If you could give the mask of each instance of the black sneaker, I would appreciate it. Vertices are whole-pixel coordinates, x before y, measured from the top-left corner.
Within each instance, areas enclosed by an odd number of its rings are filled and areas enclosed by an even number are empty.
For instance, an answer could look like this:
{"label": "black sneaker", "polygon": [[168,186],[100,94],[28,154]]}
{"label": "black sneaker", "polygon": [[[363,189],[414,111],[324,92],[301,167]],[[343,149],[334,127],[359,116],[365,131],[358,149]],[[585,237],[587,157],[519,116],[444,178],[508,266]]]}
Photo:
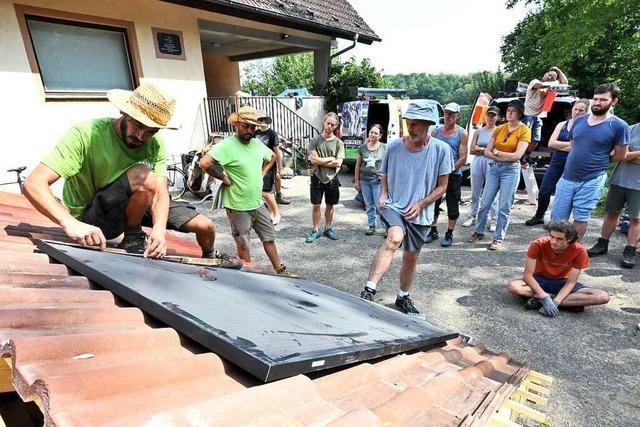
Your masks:
{"label": "black sneaker", "polygon": [[370,288],[366,286],[365,286],[363,291],[361,292],[360,297],[361,298],[365,300],[373,302],[376,291],[376,290]]}
{"label": "black sneaker", "polygon": [[276,193],[276,200],[277,204],[284,205],[288,205],[290,204],[290,200],[286,199],[283,195],[282,197],[282,193]]}
{"label": "black sneaker", "polygon": [[143,254],[146,248],[146,241],[148,236],[142,231],[139,232],[125,233],[122,241],[118,244],[117,248],[125,250],[128,253]]}
{"label": "black sneaker", "polygon": [[537,216],[533,216],[533,217],[525,221],[525,225],[530,226],[532,226],[544,224],[544,219]]}
{"label": "black sneaker", "polygon": [[398,296],[395,302],[395,306],[399,308],[403,313],[408,314],[414,313],[417,314],[421,313],[415,307],[411,299],[408,295],[403,297]]}
{"label": "black sneaker", "polygon": [[426,244],[429,244],[439,239],[439,234],[437,230],[431,229],[426,238],[425,241]]}
{"label": "black sneaker", "polygon": [[530,310],[539,310],[542,306],[542,304],[540,300],[536,298],[532,297],[525,302],[524,307],[525,309]]}
{"label": "black sneaker", "polygon": [[623,251],[623,258],[621,262],[621,266],[624,268],[633,268],[635,264],[635,259],[636,247],[626,245]]}
{"label": "black sneaker", "polygon": [[241,260],[226,253],[215,250],[209,251],[203,251],[202,256],[203,259],[211,259],[220,260],[219,266],[223,268],[241,269],[243,265]]}
{"label": "black sneaker", "polygon": [[596,244],[587,251],[589,256],[593,257],[606,254],[608,251],[608,247],[609,241],[608,239],[598,238],[598,240]]}

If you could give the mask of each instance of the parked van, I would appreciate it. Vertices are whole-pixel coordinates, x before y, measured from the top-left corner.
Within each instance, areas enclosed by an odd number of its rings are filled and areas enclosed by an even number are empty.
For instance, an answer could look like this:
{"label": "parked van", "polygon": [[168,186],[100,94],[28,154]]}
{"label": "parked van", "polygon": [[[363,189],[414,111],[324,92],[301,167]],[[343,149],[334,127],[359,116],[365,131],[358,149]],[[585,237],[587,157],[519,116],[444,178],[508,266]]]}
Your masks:
{"label": "parked van", "polygon": [[[406,124],[401,118],[408,106],[413,100],[399,100],[389,95],[383,100],[366,100],[346,102],[341,107],[341,138],[345,145],[345,158],[343,163],[353,170],[355,166],[358,149],[366,139],[369,128],[374,124],[380,124],[383,129],[382,142],[386,143],[403,136],[407,132]],[[433,104],[438,113],[439,121],[442,122],[444,112],[442,106],[435,100],[425,100]]]}

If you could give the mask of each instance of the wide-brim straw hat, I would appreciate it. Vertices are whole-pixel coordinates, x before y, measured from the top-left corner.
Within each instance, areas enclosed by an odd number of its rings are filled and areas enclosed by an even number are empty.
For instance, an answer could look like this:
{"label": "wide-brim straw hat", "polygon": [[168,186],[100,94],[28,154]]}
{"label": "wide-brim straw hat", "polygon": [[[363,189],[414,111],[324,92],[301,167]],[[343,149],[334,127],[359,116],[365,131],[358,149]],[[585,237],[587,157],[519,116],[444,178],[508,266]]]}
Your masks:
{"label": "wide-brim straw hat", "polygon": [[257,121],[258,117],[258,112],[254,107],[250,106],[242,106],[238,111],[230,114],[228,118],[228,124],[233,125],[239,122],[257,126],[259,125]]}
{"label": "wide-brim straw hat", "polygon": [[160,89],[150,83],[143,83],[133,91],[117,89],[113,89],[107,92],[107,97],[110,102],[123,113],[144,125],[150,128],[165,129],[178,129],[177,127],[168,125],[173,115],[175,108],[175,99]]}

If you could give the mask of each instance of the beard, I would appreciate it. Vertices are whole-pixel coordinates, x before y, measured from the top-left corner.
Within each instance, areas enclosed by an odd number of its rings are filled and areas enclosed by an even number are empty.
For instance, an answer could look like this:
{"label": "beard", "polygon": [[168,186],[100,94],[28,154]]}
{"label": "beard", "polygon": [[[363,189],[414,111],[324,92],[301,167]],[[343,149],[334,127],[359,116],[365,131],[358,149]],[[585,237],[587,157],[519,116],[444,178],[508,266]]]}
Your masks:
{"label": "beard", "polygon": [[606,106],[597,106],[595,105],[591,106],[591,111],[593,115],[600,116],[607,114],[611,107],[611,104],[610,104]]}

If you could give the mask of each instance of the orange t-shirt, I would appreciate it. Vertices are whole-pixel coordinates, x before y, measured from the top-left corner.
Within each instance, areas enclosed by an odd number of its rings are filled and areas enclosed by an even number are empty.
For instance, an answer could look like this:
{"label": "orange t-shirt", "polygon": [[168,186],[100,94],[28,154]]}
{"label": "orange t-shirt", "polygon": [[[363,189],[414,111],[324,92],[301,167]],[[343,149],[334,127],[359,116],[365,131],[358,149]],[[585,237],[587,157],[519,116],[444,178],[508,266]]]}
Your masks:
{"label": "orange t-shirt", "polygon": [[534,271],[534,275],[538,275],[550,279],[564,279],[568,278],[569,273],[572,268],[580,269],[581,270],[589,267],[589,259],[586,248],[580,244],[576,242],[569,244],[563,253],[556,255],[551,246],[550,237],[543,237],[532,242],[529,247],[527,253],[528,257],[536,260],[536,266]]}
{"label": "orange t-shirt", "polygon": [[525,125],[521,123],[519,127],[509,133],[508,123],[499,126],[494,130],[492,135],[494,139],[495,147],[498,151],[512,153],[516,151],[519,142],[524,141],[530,144],[531,140],[531,129]]}

